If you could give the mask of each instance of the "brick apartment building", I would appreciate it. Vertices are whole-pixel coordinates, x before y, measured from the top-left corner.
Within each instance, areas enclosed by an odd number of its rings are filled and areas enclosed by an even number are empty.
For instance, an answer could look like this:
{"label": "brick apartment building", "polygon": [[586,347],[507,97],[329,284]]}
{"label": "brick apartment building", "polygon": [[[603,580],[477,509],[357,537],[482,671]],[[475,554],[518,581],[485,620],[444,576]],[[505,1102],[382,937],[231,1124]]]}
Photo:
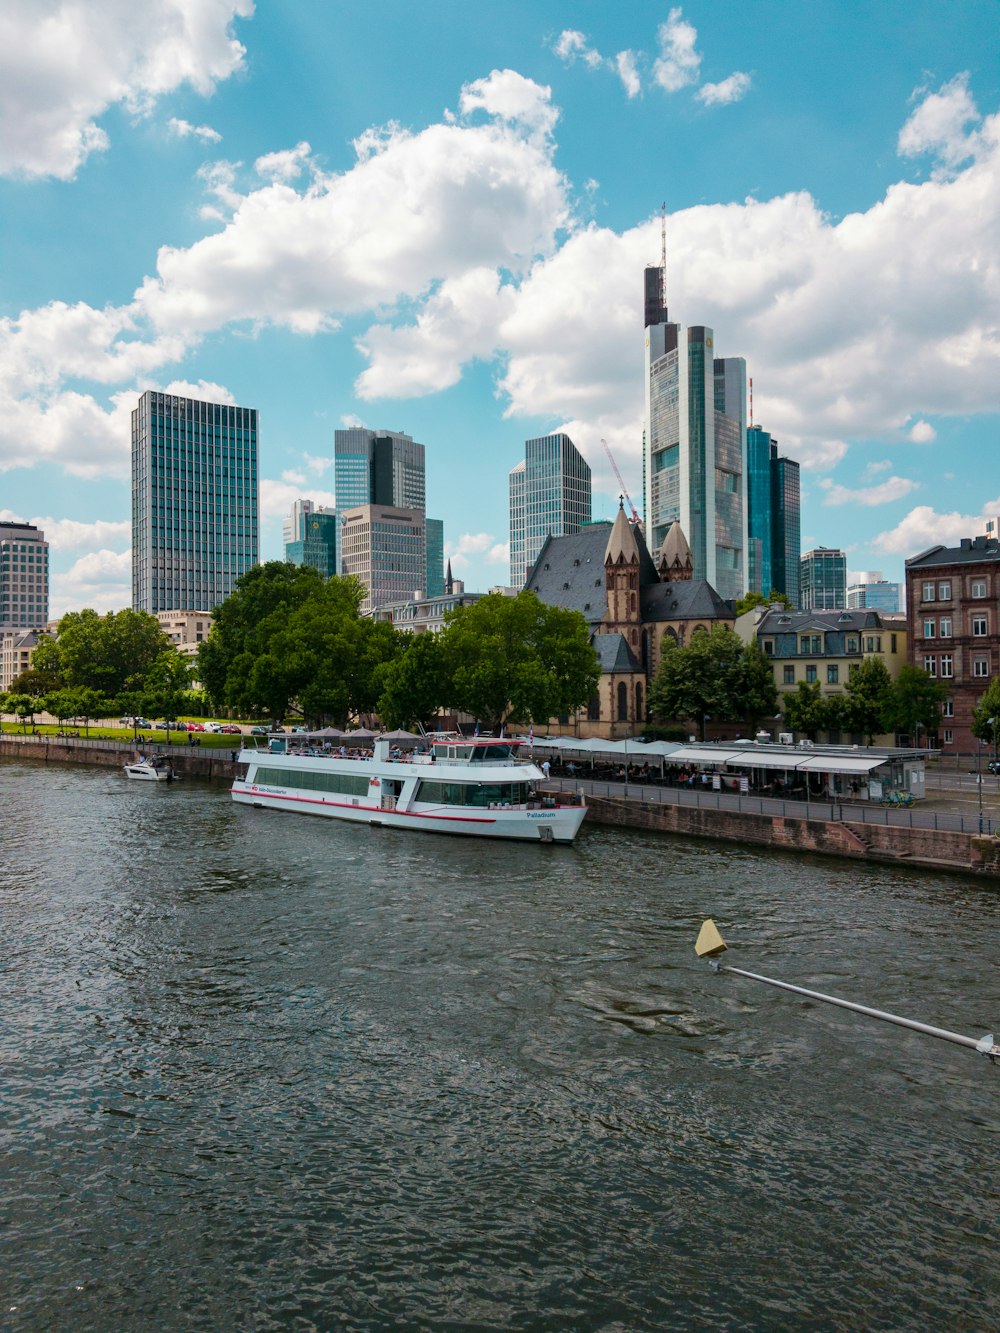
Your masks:
{"label": "brick apartment building", "polygon": [[958,547],[935,546],[906,562],[906,609],[909,626],[909,661],[936,676],[948,689],[938,741],[944,753],[971,753],[979,746],[970,729],[972,711],[1000,668],[1000,542],[994,537],[963,538]]}

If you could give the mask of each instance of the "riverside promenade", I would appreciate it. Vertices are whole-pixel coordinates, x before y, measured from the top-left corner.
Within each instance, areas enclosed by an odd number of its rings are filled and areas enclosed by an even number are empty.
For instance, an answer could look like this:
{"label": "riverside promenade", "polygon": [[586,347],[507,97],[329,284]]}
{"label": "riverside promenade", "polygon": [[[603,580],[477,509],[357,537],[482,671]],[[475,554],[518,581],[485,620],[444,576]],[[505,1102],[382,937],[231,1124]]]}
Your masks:
{"label": "riverside promenade", "polygon": [[[755,845],[790,852],[806,852],[880,863],[891,862],[1000,880],[1000,808],[992,799],[981,814],[974,798],[932,796],[910,808],[884,807],[872,802],[807,801],[637,783],[551,777],[545,784],[554,789],[583,791],[589,806],[589,822],[684,837]],[[120,767],[134,755],[136,748],[132,741],[3,733],[0,737],[0,758]],[[143,752],[168,755],[179,776],[229,782],[240,773],[235,748],[203,748],[143,742]]]}

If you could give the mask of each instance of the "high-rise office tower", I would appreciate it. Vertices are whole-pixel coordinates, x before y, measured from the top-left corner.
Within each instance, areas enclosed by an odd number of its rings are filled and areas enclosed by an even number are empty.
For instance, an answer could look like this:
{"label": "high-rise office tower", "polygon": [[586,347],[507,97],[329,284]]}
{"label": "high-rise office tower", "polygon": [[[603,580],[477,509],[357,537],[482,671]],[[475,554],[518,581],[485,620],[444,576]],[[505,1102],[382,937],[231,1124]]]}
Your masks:
{"label": "high-rise office tower", "polygon": [[558,433],[526,440],[525,459],[509,472],[510,556],[510,581],[512,587],[521,588],[547,536],[571,535],[591,520],[592,488],[591,469],[567,435]]}
{"label": "high-rise office tower", "polygon": [[258,562],[258,415],[255,409],[205,402],[147,390],[132,413],[132,565],[133,609],[151,612],[185,609],[212,610],[232,592],[238,578]]}
{"label": "high-rise office tower", "polygon": [[424,586],[426,598],[443,597],[445,589],[444,560],[444,526],[442,520],[427,518],[425,522],[426,542],[426,580]]}
{"label": "high-rise office tower", "polygon": [[747,430],[747,472],[748,590],[768,595],[772,590],[785,593],[796,607],[799,597],[800,521],[799,466],[797,462],[778,456],[776,441],[760,426],[750,426]]}
{"label": "high-rise office tower", "polygon": [[361,608],[363,614],[368,614],[389,603],[396,603],[422,594],[426,570],[426,542],[425,517],[420,510],[369,504],[344,511],[341,538],[341,566],[343,574],[357,576],[368,591]]}
{"label": "high-rise office tower", "polygon": [[802,556],[800,562],[800,610],[827,610],[846,609],[846,556],[842,550],[828,548],[816,548]]}
{"label": "high-rise office tower", "polygon": [[283,526],[285,560],[296,565],[309,565],[315,568],[327,579],[339,572],[338,530],[339,520],[336,510],[316,505],[309,499],[301,499],[294,502],[290,513]]}
{"label": "high-rise office tower", "polygon": [[652,550],[658,549],[671,525],[678,520],[691,548],[695,579],[706,579],[724,599],[741,596],[747,584],[746,423],[746,366],[743,358],[716,358],[713,329],[703,326],[682,327],[669,320],[665,296],[664,265],[645,270],[645,388],[644,483],[646,540]]}
{"label": "high-rise office tower", "polygon": [[48,620],[49,584],[49,548],[42,531],[30,524],[0,521],[0,633],[44,628]]}
{"label": "high-rise office tower", "polygon": [[[796,607],[801,606],[798,570],[800,565],[801,545],[801,528],[800,467],[797,461],[778,455],[776,442],[771,441],[772,587],[787,596]],[[768,593],[771,588],[761,590]]]}
{"label": "high-rise office tower", "polygon": [[342,511],[366,504],[425,510],[425,446],[402,432],[374,431],[360,426],[335,431],[335,491],[338,509]]}

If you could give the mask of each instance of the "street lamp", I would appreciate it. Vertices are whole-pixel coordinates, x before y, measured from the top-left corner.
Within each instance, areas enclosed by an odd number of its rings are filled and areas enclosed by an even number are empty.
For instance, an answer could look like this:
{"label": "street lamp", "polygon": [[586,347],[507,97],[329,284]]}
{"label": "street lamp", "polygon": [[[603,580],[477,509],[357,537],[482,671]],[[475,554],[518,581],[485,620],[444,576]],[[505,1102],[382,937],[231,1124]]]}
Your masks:
{"label": "street lamp", "polygon": [[978,799],[978,830],[981,835],[983,832],[983,804],[982,781],[982,739],[977,737],[977,777]]}

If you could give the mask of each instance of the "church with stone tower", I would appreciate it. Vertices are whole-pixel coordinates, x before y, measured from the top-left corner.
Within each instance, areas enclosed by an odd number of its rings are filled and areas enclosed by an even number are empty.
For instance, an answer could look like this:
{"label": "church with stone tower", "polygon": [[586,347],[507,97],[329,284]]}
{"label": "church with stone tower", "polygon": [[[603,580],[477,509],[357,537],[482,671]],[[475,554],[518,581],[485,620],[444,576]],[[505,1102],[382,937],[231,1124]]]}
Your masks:
{"label": "church with stone tower", "polygon": [[736,611],[706,581],[693,579],[691,550],[678,522],[671,525],[655,558],[648,552],[640,525],[629,522],[622,507],[613,522],[591,523],[572,535],[547,537],[524,585],[548,604],[581,612],[588,624],[602,670],[598,688],[586,707],[572,717],[552,720],[563,733],[614,740],[640,732],[646,722],[648,689],[659,667],[663,641],[668,636],[683,647],[698,628],[708,631],[717,623],[733,626]]}

